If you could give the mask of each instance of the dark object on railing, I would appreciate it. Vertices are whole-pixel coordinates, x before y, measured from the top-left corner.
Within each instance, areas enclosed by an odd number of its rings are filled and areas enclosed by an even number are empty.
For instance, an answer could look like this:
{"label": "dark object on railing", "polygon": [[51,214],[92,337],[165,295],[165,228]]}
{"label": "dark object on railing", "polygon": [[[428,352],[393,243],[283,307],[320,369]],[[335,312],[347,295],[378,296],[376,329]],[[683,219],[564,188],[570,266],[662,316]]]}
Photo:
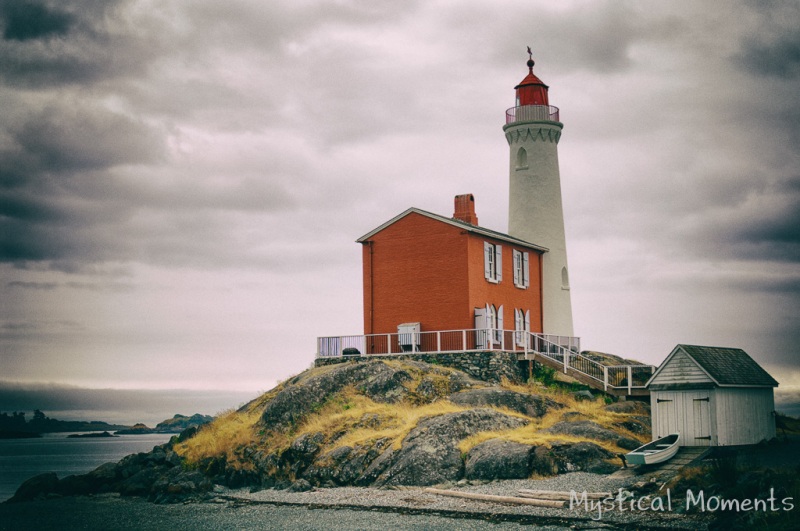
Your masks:
{"label": "dark object on railing", "polygon": [[342,354],[344,356],[359,356],[361,355],[360,351],[356,348],[350,347],[343,349]]}

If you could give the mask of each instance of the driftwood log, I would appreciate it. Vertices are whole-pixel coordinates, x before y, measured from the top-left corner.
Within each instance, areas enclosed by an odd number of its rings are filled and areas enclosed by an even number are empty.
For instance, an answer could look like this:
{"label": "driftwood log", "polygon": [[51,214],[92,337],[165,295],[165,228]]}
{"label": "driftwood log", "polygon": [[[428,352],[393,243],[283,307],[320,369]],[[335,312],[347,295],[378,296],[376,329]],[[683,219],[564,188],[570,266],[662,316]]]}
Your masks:
{"label": "driftwood log", "polygon": [[503,496],[482,494],[467,492],[429,488],[425,488],[425,492],[446,496],[469,499],[499,503],[526,505],[555,508],[564,508],[565,501],[556,500],[534,499],[525,497]]}
{"label": "driftwood log", "polygon": [[[518,494],[520,497],[544,500],[558,500],[569,501],[571,498],[571,493],[562,491],[532,490],[530,489],[520,489]],[[586,495],[587,499],[598,500],[613,497],[612,492],[587,492]],[[579,498],[583,498],[583,492],[575,492]]]}

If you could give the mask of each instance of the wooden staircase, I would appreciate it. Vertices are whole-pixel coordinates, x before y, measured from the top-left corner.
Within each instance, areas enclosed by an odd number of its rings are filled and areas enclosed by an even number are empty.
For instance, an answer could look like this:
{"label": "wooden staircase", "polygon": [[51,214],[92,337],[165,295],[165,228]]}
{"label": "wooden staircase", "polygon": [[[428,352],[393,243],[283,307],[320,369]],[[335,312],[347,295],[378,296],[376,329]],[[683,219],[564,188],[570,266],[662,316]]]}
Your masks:
{"label": "wooden staircase", "polygon": [[518,360],[523,361],[535,362],[554,369],[592,388],[614,396],[625,396],[640,397],[649,396],[649,391],[644,385],[656,369],[649,365],[606,365],[551,341],[544,336],[537,334],[531,334],[531,349],[523,353],[518,353]]}

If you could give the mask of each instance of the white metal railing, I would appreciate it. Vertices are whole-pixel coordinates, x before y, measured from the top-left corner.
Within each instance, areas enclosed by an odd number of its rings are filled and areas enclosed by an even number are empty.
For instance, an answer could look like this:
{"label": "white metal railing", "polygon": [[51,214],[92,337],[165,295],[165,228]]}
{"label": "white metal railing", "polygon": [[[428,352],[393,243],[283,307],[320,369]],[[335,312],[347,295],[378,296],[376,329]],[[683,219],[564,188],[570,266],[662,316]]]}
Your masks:
{"label": "white metal railing", "polygon": [[515,352],[527,352],[534,351],[544,353],[551,351],[553,356],[561,349],[577,354],[580,350],[580,338],[574,337],[532,333],[524,331],[489,329],[477,329],[361,335],[322,337],[317,338],[317,357],[376,355],[387,355],[407,353],[437,353],[441,352],[497,350]]}
{"label": "white metal railing", "polygon": [[605,390],[627,390],[629,395],[633,389],[642,389],[656,368],[650,365],[605,365],[581,354],[579,337],[552,335],[510,330],[489,329],[458,330],[322,337],[317,338],[317,358],[349,356],[388,356],[402,354],[483,351],[503,351],[524,354],[525,359],[533,359],[537,356],[542,356],[560,364],[566,374],[570,369],[595,380],[595,387]]}
{"label": "white metal railing", "polygon": [[518,122],[537,121],[553,121],[558,122],[560,113],[558,107],[546,105],[526,105],[511,108],[506,111],[506,124],[510,124]]}

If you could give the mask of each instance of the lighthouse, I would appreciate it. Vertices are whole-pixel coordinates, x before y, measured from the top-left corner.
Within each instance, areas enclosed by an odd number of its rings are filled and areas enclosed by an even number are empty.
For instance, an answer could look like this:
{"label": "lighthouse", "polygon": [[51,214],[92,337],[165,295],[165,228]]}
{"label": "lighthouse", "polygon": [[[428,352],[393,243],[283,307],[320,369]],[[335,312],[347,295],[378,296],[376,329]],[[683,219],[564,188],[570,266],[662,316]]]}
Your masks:
{"label": "lighthouse", "polygon": [[543,332],[549,334],[573,336],[573,327],[570,292],[557,146],[561,136],[563,125],[559,120],[559,109],[549,104],[548,87],[533,72],[534,62],[529,47],[528,74],[516,87],[516,105],[506,111],[506,123],[503,128],[510,150],[509,179],[509,235],[547,248],[542,261],[542,298]]}

